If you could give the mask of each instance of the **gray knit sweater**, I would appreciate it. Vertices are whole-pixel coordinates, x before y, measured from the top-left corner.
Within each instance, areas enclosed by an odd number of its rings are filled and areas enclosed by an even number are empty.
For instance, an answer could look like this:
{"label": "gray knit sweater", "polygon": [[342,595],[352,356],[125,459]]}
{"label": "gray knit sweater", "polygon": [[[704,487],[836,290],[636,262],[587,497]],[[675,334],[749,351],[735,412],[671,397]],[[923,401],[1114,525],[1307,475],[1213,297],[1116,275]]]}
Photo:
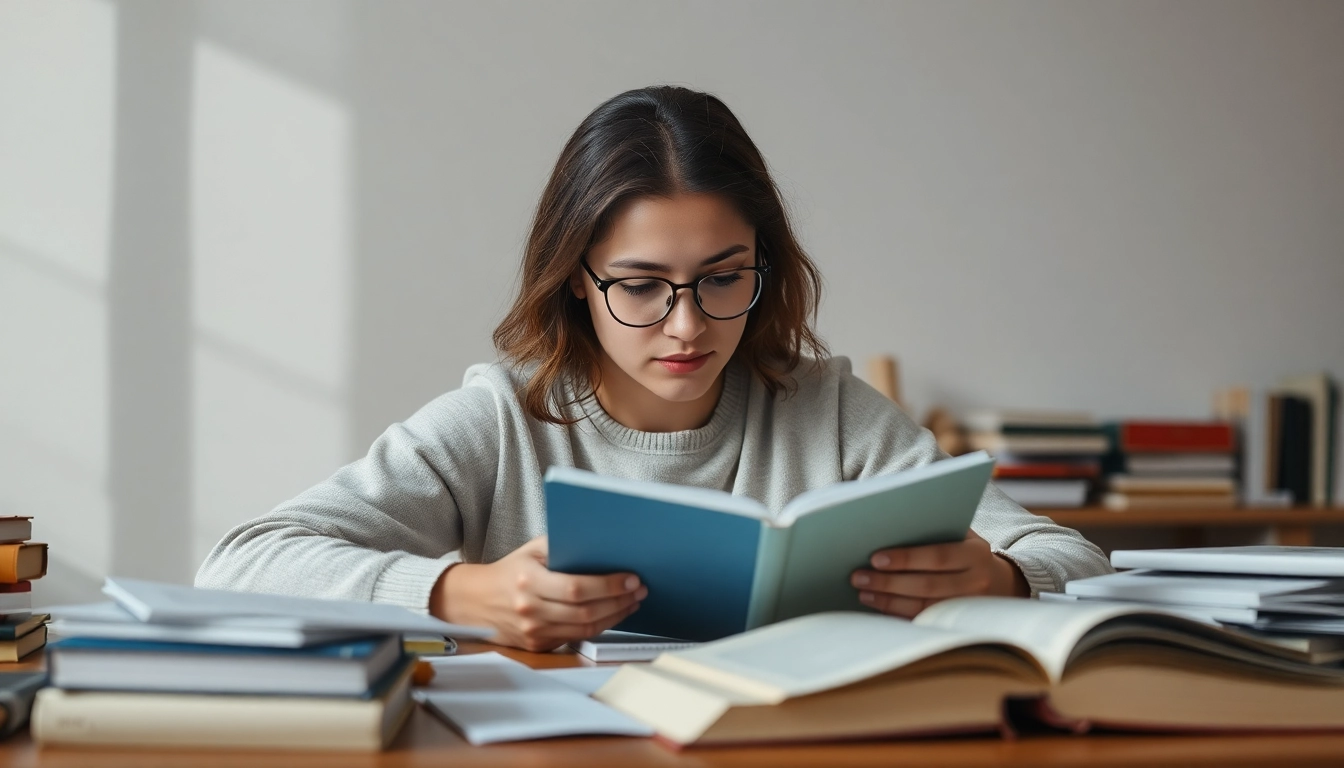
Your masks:
{"label": "gray knit sweater", "polygon": [[[528,372],[498,364],[471,366],[461,388],[438,397],[402,423],[390,426],[365,456],[268,514],[230,530],[202,564],[195,582],[201,587],[387,602],[424,612],[434,583],[451,563],[492,563],[546,530],[542,477],[549,465],[577,467],[604,474],[719,489],[760,500],[775,514],[798,493],[827,484],[893,472],[945,458],[932,437],[889,400],[852,375],[848,359],[837,358],[795,372],[796,390],[788,396],[769,397],[762,383],[736,362],[727,366],[723,392],[708,424],[698,429],[668,433],[639,432],[618,424],[590,397],[567,412],[587,417],[570,427],[547,424],[527,416],[518,395]],[[1110,572],[1106,556],[1076,532],[1029,513],[992,486],[984,494],[972,528],[1021,569],[1033,592],[1061,590],[1067,580]]]}

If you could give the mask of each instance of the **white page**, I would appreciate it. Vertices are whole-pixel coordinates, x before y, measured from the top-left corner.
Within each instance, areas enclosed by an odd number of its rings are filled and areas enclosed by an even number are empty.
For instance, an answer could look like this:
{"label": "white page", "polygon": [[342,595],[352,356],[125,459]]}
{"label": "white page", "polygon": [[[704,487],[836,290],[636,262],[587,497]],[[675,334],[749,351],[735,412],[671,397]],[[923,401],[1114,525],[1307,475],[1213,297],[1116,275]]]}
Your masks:
{"label": "white page", "polygon": [[620,665],[609,665],[598,667],[580,667],[538,670],[536,671],[545,677],[562,683],[585,695],[591,696],[619,670]]}
{"label": "white page", "polygon": [[447,720],[473,745],[587,734],[652,736],[653,729],[585,695],[570,684],[546,675],[494,652],[430,659],[436,673],[430,685],[415,690],[416,699]]}
{"label": "white page", "polygon": [[918,615],[914,621],[918,626],[970,632],[991,636],[1027,649],[1041,662],[1053,682],[1059,682],[1072,649],[1087,632],[1100,623],[1115,617],[1144,612],[1160,612],[1161,608],[1085,601],[1059,602],[1000,597],[968,597],[949,600],[934,604]]}
{"label": "white page", "polygon": [[[786,699],[854,683],[957,647],[998,642],[996,638],[972,631],[952,633],[934,628],[917,626],[903,619],[859,612],[831,612],[803,616],[682,651],[662,654],[653,664],[716,685],[723,685],[722,673],[732,676],[731,688],[766,703],[778,703]],[[706,673],[707,668],[721,674]]]}
{"label": "white page", "polygon": [[1302,547],[1298,546],[1256,545],[1258,546],[1139,550],[1115,550],[1111,556],[1112,565],[1117,568],[1149,568],[1162,570],[1216,573],[1231,573],[1318,577],[1344,577],[1344,547]]}
{"label": "white page", "polygon": [[284,622],[293,628],[366,630],[376,632],[421,632],[461,638],[486,638],[494,633],[493,629],[455,625],[393,605],[358,601],[334,600],[204,589],[134,579],[108,577],[102,591],[142,622],[172,624],[191,624],[208,623],[221,617],[249,617]]}

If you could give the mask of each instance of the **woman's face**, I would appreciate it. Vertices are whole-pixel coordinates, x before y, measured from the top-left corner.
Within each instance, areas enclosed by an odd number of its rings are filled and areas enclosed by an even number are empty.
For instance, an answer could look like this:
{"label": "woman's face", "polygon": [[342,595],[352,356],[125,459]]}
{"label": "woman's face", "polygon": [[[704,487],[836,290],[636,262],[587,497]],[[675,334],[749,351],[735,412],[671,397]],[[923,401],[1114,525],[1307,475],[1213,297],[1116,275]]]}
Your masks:
{"label": "woman's face", "polygon": [[[602,351],[602,381],[597,392],[600,403],[612,418],[630,428],[648,431],[676,431],[701,426],[711,415],[721,388],[721,373],[737,347],[747,322],[747,314],[728,320],[711,319],[697,305],[690,288],[677,290],[672,312],[660,322],[640,328],[626,326],[614,319],[603,294],[581,266],[571,278],[571,290],[587,303]],[[660,277],[678,284],[691,283],[706,275],[756,265],[755,231],[723,197],[706,194],[679,194],[671,198],[645,197],[628,202],[615,213],[608,235],[588,251],[587,264],[600,280],[634,277]],[[623,285],[613,285],[608,291],[625,291]]]}

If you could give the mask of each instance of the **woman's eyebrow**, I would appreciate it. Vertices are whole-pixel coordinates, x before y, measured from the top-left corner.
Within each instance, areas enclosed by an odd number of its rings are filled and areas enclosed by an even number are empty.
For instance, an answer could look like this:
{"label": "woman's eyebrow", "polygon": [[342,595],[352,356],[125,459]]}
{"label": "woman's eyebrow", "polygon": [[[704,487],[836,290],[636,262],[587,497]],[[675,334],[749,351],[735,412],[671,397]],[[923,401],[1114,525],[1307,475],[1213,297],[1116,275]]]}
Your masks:
{"label": "woman's eyebrow", "polygon": [[[665,265],[655,262],[645,261],[638,258],[628,258],[615,261],[607,265],[607,269],[627,269],[667,273],[672,270]],[[721,262],[734,255],[749,250],[748,246],[739,244],[731,247],[702,261],[700,267],[709,266]]]}

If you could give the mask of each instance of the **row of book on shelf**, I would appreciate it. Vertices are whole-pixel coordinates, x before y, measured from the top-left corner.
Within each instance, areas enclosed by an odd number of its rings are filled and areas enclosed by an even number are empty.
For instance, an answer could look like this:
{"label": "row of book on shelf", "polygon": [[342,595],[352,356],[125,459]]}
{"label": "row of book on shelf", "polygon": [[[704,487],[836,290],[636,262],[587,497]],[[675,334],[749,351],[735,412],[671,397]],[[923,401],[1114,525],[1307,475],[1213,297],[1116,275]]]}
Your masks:
{"label": "row of book on shelf", "polygon": [[1025,507],[1082,507],[1093,501],[1112,510],[1151,508],[1314,505],[1330,506],[1338,485],[1337,470],[1338,386],[1327,373],[1285,378],[1278,388],[1258,390],[1241,387],[1220,391],[1215,397],[1214,418],[1205,420],[1143,419],[1103,421],[1088,413],[1044,410],[979,410],[965,417],[969,448],[988,451],[996,457],[995,485]]}

